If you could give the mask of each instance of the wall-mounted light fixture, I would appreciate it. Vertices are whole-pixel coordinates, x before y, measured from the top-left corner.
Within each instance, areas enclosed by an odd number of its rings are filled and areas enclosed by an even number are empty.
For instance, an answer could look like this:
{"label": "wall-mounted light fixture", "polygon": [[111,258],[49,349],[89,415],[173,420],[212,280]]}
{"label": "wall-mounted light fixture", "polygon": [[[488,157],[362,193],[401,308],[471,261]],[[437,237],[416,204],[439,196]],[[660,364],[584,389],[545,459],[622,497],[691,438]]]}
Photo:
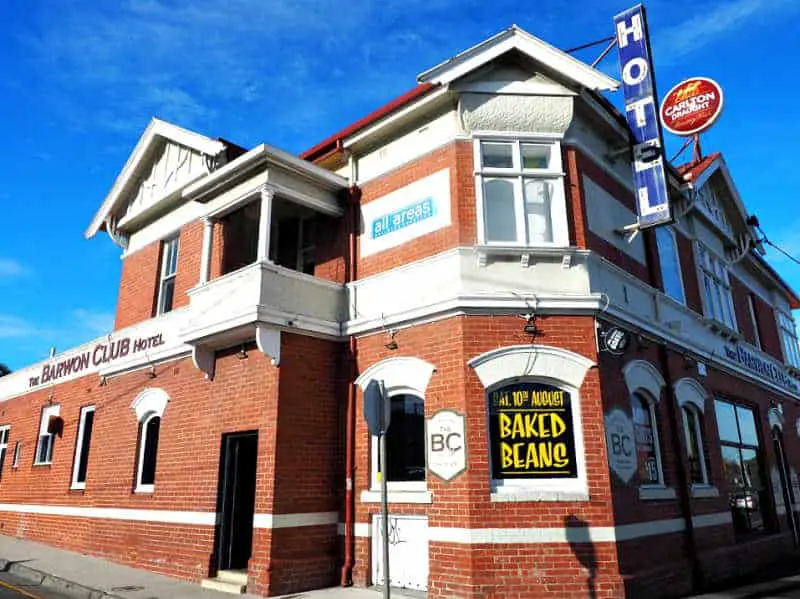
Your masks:
{"label": "wall-mounted light fixture", "polygon": [[147,376],[151,379],[156,378],[156,373],[154,365],[151,365],[149,371],[148,369]]}
{"label": "wall-mounted light fixture", "polygon": [[390,337],[390,341],[383,346],[388,350],[393,351],[397,350],[399,346],[395,339],[396,331],[393,330],[389,331]]}
{"label": "wall-mounted light fixture", "polygon": [[237,354],[238,359],[243,360],[248,358],[248,355],[246,351],[245,346],[246,345],[242,344]]}
{"label": "wall-mounted light fixture", "polygon": [[525,324],[523,328],[523,332],[534,337],[540,333],[540,332],[536,324],[536,313],[530,313],[520,316],[525,320]]}

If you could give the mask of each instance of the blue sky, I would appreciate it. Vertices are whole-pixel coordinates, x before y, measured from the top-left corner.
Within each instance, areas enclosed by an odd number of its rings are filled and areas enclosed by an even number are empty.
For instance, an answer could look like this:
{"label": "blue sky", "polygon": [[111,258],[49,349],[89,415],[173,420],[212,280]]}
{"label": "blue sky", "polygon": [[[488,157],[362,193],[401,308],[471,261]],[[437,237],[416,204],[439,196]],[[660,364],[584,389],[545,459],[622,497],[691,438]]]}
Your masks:
{"label": "blue sky", "polygon": [[[112,326],[120,268],[119,251],[104,235],[86,242],[82,234],[152,115],[250,147],[263,141],[298,153],[414,85],[416,74],[514,23],[563,49],[613,34],[612,16],[635,2],[592,0],[541,0],[529,3],[505,0],[243,0],[175,2],[166,0],[62,0],[1,3],[0,56],[6,57],[0,76],[0,120],[7,150],[0,164],[0,200],[4,215],[0,248],[0,360],[15,369],[47,357],[51,345],[63,350],[108,331]],[[800,218],[793,208],[796,199],[794,141],[800,137],[800,110],[792,75],[800,48],[797,33],[800,4],[794,0],[649,0],[647,5],[659,88],[662,93],[683,78],[699,74],[717,79],[726,91],[726,109],[718,124],[704,136],[704,151],[723,150],[745,202],[771,238],[796,255],[800,254]],[[790,282],[800,289],[800,267],[774,256],[772,262]],[[615,53],[602,63],[602,69],[618,77]],[[592,49],[578,56],[590,62],[600,49]],[[681,141],[671,138],[668,145],[675,150]]]}

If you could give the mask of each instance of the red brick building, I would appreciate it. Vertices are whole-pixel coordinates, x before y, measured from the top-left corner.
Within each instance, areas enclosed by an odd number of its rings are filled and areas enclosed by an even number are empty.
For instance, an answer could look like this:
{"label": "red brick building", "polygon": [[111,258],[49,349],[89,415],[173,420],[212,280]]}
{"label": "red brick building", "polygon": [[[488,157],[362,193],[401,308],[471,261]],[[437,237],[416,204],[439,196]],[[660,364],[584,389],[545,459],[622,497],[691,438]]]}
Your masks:
{"label": "red brick building", "polygon": [[387,438],[391,583],[439,597],[648,597],[680,595],[769,561],[797,544],[797,470],[800,465],[799,352],[791,313],[800,300],[763,260],[758,237],[722,156],[713,155],[669,172],[675,223],[629,238],[622,229],[635,221],[627,125],[601,94],[616,88],[616,81],[514,27],[421,74],[414,90],[297,157],[264,144],[248,150],[153,119],[89,227],[87,238],[105,230],[121,248],[123,260],[115,329],[107,335],[0,379],[0,531],[199,581],[205,578],[268,596],[331,585],[382,583],[376,440],[366,431],[361,392],[372,379],[382,381],[391,397],[392,423]]}

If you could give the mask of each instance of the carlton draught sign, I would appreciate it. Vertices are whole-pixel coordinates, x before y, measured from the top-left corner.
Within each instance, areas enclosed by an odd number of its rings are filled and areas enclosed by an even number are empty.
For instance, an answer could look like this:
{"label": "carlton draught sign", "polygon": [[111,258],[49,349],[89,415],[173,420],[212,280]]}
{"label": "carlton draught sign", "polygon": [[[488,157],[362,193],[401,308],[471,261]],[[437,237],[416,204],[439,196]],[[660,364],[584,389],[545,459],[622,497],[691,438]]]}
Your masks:
{"label": "carlton draught sign", "polygon": [[619,53],[626,118],[633,136],[633,173],[639,228],[645,228],[672,221],[670,210],[663,154],[663,144],[650,51],[645,11],[641,4],[615,16],[614,23]]}
{"label": "carlton draught sign", "polygon": [[707,129],[714,123],[721,113],[723,105],[723,95],[721,87],[713,80],[702,77],[695,77],[684,81],[672,88],[666,95],[662,103],[660,112],[662,124],[667,131],[679,136],[690,136],[701,132]]}

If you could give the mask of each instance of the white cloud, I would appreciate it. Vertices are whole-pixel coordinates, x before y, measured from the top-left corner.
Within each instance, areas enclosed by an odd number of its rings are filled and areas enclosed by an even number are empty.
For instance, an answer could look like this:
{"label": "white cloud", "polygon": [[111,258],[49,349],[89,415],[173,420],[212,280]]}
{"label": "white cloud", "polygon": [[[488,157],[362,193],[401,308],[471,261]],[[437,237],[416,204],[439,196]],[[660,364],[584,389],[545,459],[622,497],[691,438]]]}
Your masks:
{"label": "white cloud", "polygon": [[28,337],[32,336],[36,334],[36,328],[28,321],[24,319],[10,315],[6,315],[0,314],[0,339],[4,339]]}
{"label": "white cloud", "polygon": [[20,262],[12,259],[0,258],[0,279],[5,278],[9,278],[19,276],[25,273],[27,271]]}
{"label": "white cloud", "polygon": [[658,30],[653,37],[654,53],[665,62],[676,59],[699,50],[721,37],[732,34],[746,25],[751,25],[755,17],[769,13],[797,9],[796,0],[724,0],[710,6],[706,11],[698,4],[691,5],[690,18],[675,25]]}
{"label": "white cloud", "polygon": [[81,336],[86,336],[87,333],[92,336],[109,333],[113,330],[115,317],[112,313],[106,312],[83,309],[76,309],[71,311],[71,315],[74,321],[74,325],[75,332]]}

